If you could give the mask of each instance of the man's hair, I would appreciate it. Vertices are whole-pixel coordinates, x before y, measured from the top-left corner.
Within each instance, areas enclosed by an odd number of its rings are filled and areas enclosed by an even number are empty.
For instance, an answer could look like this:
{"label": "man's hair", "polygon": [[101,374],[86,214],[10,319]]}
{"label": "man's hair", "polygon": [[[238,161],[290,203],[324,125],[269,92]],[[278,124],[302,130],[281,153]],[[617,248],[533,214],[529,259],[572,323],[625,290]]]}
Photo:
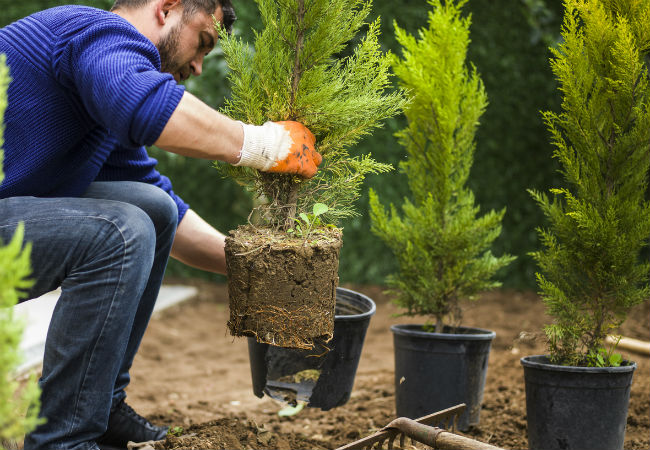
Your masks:
{"label": "man's hair", "polygon": [[[223,21],[222,25],[229,34],[231,32],[233,23],[236,19],[236,15],[231,0],[182,0],[183,12],[183,20],[187,20],[199,11],[209,14],[213,14],[217,6],[221,6],[223,13]],[[115,0],[111,10],[113,10],[124,7],[132,9],[142,7],[153,1],[151,0]]]}

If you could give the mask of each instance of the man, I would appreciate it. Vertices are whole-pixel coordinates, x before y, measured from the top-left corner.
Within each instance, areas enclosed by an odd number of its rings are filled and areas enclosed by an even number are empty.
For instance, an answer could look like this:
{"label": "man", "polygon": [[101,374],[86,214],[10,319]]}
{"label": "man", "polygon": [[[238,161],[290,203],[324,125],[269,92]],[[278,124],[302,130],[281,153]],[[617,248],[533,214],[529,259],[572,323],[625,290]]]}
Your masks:
{"label": "man", "polygon": [[11,76],[5,120],[5,179],[0,187],[0,240],[7,243],[19,222],[25,223],[25,240],[32,243],[32,265],[35,284],[27,295],[31,299],[59,286],[62,290],[48,330],[41,381],[42,395],[41,415],[48,420],[25,438],[25,449],[76,449],[125,448],[127,442],[163,439],[167,428],[152,425],[124,403],[130,368],[154,306],[169,254],[194,267],[225,274],[224,236],[207,224],[172,191],[170,181],[156,171],[143,146],[152,145],[186,156],[218,160],[263,170],[313,176],[321,159],[314,149],[314,136],[300,123],[290,122],[245,125],[220,114],[184,90],[177,82],[201,74],[203,58],[218,42],[212,16],[229,29],[235,17],[229,0],[117,0],[111,12],[77,6],[55,8],[31,15],[0,30],[0,52],[6,54]]}

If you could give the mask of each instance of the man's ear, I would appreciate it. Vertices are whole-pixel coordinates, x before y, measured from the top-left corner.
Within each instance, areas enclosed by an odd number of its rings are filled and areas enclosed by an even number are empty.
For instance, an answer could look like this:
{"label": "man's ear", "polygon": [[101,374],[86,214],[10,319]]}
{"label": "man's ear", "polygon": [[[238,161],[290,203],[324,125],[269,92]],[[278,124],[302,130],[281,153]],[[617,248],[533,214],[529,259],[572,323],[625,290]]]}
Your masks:
{"label": "man's ear", "polygon": [[157,0],[156,4],[155,15],[160,26],[165,24],[168,13],[173,9],[181,6],[183,0]]}

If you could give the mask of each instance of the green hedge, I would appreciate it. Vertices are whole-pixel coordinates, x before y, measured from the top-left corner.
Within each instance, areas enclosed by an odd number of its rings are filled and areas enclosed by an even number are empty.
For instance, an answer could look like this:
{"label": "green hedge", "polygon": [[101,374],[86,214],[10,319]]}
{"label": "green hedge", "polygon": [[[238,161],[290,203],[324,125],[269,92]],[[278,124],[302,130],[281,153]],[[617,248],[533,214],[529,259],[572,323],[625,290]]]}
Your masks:
{"label": "green hedge", "polygon": [[[519,258],[499,275],[506,287],[534,288],[535,264],[527,254],[538,246],[535,228],[544,222],[543,215],[526,192],[526,188],[545,189],[556,184],[559,177],[555,163],[551,158],[552,150],[539,110],[559,109],[559,98],[548,62],[549,53],[547,47],[559,33],[561,6],[559,2],[496,0],[489,2],[470,0],[467,6],[473,20],[468,59],[477,67],[485,84],[489,103],[477,133],[477,146],[470,184],[483,211],[507,207],[501,237],[495,242],[494,253],[498,255],[508,252]],[[346,281],[381,282],[384,276],[395,269],[389,250],[368,232],[370,224],[368,215],[364,213],[363,217],[345,224],[345,244],[342,251],[341,268],[342,279]],[[360,144],[375,153],[378,160],[396,163],[406,152],[398,146],[392,133],[405,125],[401,119],[388,123],[386,129]],[[398,202],[408,191],[405,178],[400,174],[394,173],[388,176],[375,177],[368,181],[382,199]],[[395,18],[399,25],[412,33],[425,24],[428,6],[422,2],[407,2],[399,7],[400,15]],[[394,2],[375,1],[376,11],[384,18],[383,29],[384,44],[390,51],[399,52],[393,36],[392,16],[395,9]],[[367,211],[367,197],[363,197],[361,211]]]}
{"label": "green hedge", "polygon": [[[539,110],[559,110],[559,96],[549,67],[547,46],[559,34],[560,2],[537,0],[494,0],[489,2],[470,0],[467,8],[473,17],[469,59],[478,69],[484,81],[490,102],[478,131],[476,155],[470,183],[483,210],[507,208],[502,234],[493,250],[497,255],[507,252],[519,257],[499,276],[507,287],[534,288],[535,264],[527,254],[538,247],[535,227],[545,223],[542,214],[526,192],[527,187],[542,190],[558,184],[557,166],[551,158],[552,150]],[[193,209],[218,228],[225,231],[246,220],[252,202],[233,181],[222,179],[208,161],[191,160],[152,149],[152,155],[159,159],[159,169],[173,180],[175,191],[190,203]],[[359,202],[360,217],[345,222],[340,274],[342,282],[382,283],[385,276],[396,268],[388,248],[369,232],[368,201],[367,192]],[[412,33],[425,24],[429,5],[422,1],[405,1],[397,7],[394,1],[375,0],[374,13],[382,16],[382,44],[386,50],[399,51],[393,35],[393,20]],[[217,109],[229,93],[226,77],[227,69],[219,52],[215,51],[207,60],[203,76],[187,83],[188,89]],[[392,134],[406,124],[403,117],[387,121],[384,128],[361,142],[353,153],[371,152],[377,160],[395,164],[406,155]],[[401,202],[401,198],[408,193],[405,176],[395,171],[389,174],[368,177],[366,187],[373,187],[384,201]],[[5,8],[0,26],[44,7],[67,3],[85,3],[81,1],[29,0]],[[254,2],[234,1],[239,17],[235,31],[251,42],[251,27],[258,27],[259,19]],[[213,276],[189,269],[173,260],[167,273],[175,276]],[[93,6],[108,8],[112,2],[105,0],[95,0]]]}

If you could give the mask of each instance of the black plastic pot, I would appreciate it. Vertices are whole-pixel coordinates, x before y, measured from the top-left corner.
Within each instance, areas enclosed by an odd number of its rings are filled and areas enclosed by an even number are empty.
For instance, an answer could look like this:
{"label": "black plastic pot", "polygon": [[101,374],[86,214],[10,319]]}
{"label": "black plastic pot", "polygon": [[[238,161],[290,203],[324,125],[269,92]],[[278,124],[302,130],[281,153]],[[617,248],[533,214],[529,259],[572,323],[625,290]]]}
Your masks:
{"label": "black plastic pot", "polygon": [[538,355],[521,358],[525,381],[529,450],[619,450],[623,448],[631,384],[636,364],[630,361],[619,367],[582,367],[551,365],[546,355]]}
{"label": "black plastic pot", "polygon": [[[327,343],[321,342],[312,350],[303,350],[278,347],[259,343],[252,337],[247,338],[254,394],[261,398],[265,394],[273,398],[294,403],[298,401],[306,402],[308,406],[326,410],[343,405],[349,400],[353,386],[357,368],[369,322],[376,309],[375,303],[368,297],[360,293],[342,288],[337,288],[336,306],[333,339]],[[317,374],[316,377],[295,377],[296,374]]]}
{"label": "black plastic pot", "polygon": [[426,332],[421,325],[395,325],[390,328],[394,336],[396,415],[415,419],[464,402],[468,407],[459,419],[458,428],[464,432],[469,426],[478,424],[487,370],[488,360],[491,344],[496,334],[491,331],[476,328],[458,327],[453,329],[454,333],[446,333],[452,330],[446,326],[443,333]]}

